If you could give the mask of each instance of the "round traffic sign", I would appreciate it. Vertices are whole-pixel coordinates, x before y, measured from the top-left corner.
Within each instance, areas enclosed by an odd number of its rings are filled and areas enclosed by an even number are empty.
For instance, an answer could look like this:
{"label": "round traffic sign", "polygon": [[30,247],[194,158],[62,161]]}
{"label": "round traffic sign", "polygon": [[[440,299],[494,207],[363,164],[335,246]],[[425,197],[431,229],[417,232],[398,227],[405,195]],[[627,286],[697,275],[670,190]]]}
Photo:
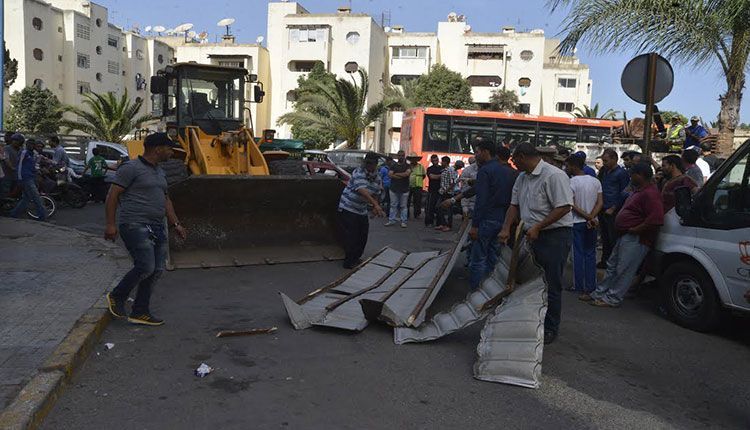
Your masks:
{"label": "round traffic sign", "polygon": [[[647,104],[648,70],[648,66],[650,54],[642,54],[632,59],[626,66],[623,71],[621,78],[621,85],[626,94],[633,100],[642,104]],[[654,96],[653,103],[657,103],[664,99],[672,91],[674,80],[674,73],[671,65],[666,59],[656,54],[656,68]]]}

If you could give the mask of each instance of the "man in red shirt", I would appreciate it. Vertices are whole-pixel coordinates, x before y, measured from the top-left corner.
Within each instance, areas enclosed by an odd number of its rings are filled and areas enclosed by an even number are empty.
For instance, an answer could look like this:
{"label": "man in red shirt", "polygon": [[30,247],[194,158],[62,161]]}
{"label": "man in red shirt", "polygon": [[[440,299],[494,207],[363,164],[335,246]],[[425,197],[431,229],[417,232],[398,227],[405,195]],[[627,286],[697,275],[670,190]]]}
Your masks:
{"label": "man in red shirt", "polygon": [[661,195],[652,180],[653,176],[653,171],[648,163],[641,162],[633,166],[630,171],[632,185],[635,189],[625,202],[615,220],[615,226],[619,236],[610,257],[607,262],[607,271],[605,279],[598,285],[596,290],[590,296],[592,305],[603,307],[619,307],[648,251],[653,247],[657,237],[659,228],[663,223],[664,215]]}
{"label": "man in red shirt", "polygon": [[680,156],[676,155],[670,155],[662,158],[662,171],[666,181],[662,188],[662,195],[663,209],[665,214],[671,210],[676,204],[675,190],[679,188],[688,187],[693,193],[697,188],[697,184],[689,177],[684,174],[684,167]]}

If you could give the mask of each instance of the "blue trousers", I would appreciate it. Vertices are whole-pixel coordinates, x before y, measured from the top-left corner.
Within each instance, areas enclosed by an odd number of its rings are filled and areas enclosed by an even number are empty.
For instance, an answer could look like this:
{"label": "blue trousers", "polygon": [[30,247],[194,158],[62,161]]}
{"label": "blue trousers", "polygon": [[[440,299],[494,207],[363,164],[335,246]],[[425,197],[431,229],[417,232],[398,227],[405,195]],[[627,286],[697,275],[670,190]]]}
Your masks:
{"label": "blue trousers", "polygon": [[625,234],[618,239],[607,262],[607,270],[605,278],[591,295],[593,298],[601,300],[611,305],[616,306],[620,305],[637,274],[638,269],[649,251],[649,247],[640,243],[639,236],[632,234]]}
{"label": "blue trousers", "polygon": [[545,331],[550,331],[558,334],[561,317],[561,302],[563,270],[568,258],[572,242],[572,227],[561,227],[540,232],[538,239],[531,243],[531,249],[535,260],[543,269],[548,292],[548,307],[545,320]]}
{"label": "blue trousers", "polygon": [[32,203],[35,205],[37,211],[37,215],[40,221],[46,220],[46,210],[44,206],[34,178],[21,180],[22,190],[22,198],[10,213],[11,217],[17,218],[20,214],[25,212],[29,204]]}
{"label": "blue trousers", "polygon": [[133,260],[134,266],[122,279],[112,292],[112,297],[119,301],[123,301],[127,299],[131,291],[137,286],[138,288],[131,314],[138,315],[149,313],[149,303],[153,287],[165,270],[168,247],[167,235],[163,224],[148,224],[132,223],[119,225],[120,236]]}
{"label": "blue trousers", "polygon": [[597,238],[596,229],[589,229],[586,222],[573,224],[573,249],[574,289],[579,292],[592,293],[596,288],[596,263],[596,248]]}
{"label": "blue trousers", "polygon": [[477,239],[472,242],[470,250],[469,264],[470,270],[470,286],[473,290],[478,288],[483,280],[493,271],[498,259],[497,255],[498,249],[498,234],[502,228],[503,220],[482,220],[478,227]]}

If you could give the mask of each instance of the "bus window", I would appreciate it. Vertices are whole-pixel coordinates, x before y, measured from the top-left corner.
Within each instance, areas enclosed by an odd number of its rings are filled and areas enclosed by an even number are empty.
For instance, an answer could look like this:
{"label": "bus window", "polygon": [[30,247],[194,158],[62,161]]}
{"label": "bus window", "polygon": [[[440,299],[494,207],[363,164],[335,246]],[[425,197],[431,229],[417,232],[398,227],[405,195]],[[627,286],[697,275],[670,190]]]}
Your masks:
{"label": "bus window", "polygon": [[559,148],[563,147],[570,148],[574,148],[577,140],[577,126],[557,126],[540,125],[539,133],[537,137],[536,145],[541,146],[553,146]]}
{"label": "bus window", "polygon": [[534,142],[535,136],[535,128],[533,123],[525,124],[514,123],[513,125],[508,124],[498,123],[497,126],[496,143],[513,148],[517,145],[523,142]]}
{"label": "bus window", "polygon": [[425,128],[422,152],[436,152],[447,153],[449,152],[448,129],[449,119],[445,117],[425,116]]}
{"label": "bus window", "polygon": [[609,128],[595,127],[582,127],[582,134],[581,143],[602,143],[611,142],[611,133]]}
{"label": "bus window", "polygon": [[454,118],[451,127],[450,152],[454,153],[473,154],[477,141],[481,138],[482,140],[493,141],[494,136],[493,123],[490,121],[479,119],[481,121],[467,121]]}

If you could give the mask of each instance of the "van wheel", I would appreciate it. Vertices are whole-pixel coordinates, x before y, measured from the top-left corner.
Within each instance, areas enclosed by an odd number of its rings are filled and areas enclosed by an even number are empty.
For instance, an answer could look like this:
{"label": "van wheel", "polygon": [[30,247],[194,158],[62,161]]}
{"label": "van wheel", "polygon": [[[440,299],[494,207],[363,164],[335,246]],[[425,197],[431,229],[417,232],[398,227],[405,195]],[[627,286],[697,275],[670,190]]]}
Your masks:
{"label": "van wheel", "polygon": [[680,325],[689,329],[701,332],[707,332],[715,329],[722,323],[722,310],[714,284],[710,277],[702,267],[690,262],[679,262],[669,266],[661,278],[661,287],[667,312],[671,319]]}

